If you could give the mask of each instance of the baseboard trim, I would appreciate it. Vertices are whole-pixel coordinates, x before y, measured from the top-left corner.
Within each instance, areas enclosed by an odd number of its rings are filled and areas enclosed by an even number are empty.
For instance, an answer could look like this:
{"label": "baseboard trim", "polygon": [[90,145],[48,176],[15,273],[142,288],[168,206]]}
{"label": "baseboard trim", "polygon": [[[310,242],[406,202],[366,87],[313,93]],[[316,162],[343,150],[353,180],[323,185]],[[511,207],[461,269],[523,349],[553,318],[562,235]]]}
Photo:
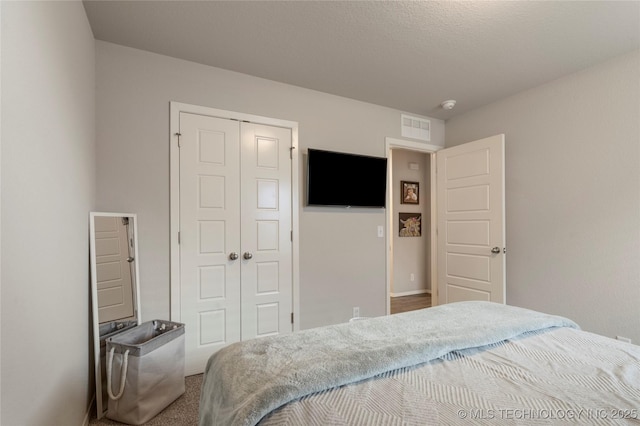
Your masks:
{"label": "baseboard trim", "polygon": [[396,293],[390,293],[390,297],[400,297],[413,295],[424,294],[431,294],[431,290],[425,289],[421,289],[423,290],[416,290],[404,292]]}
{"label": "baseboard trim", "polygon": [[95,403],[95,395],[94,395],[85,414],[85,416],[82,423],[82,426],[88,426],[91,418],[91,414],[93,410]]}

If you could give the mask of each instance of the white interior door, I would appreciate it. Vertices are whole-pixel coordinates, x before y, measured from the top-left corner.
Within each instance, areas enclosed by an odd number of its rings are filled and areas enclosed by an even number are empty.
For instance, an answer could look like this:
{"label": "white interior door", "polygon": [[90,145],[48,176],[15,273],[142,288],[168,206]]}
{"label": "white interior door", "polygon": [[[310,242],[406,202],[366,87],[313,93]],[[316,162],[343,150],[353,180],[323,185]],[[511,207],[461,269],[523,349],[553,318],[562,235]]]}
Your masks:
{"label": "white interior door", "polygon": [[505,269],[504,180],[504,135],[498,135],[437,151],[438,257],[438,292],[439,304],[470,300],[482,300],[505,303]]}
{"label": "white interior door", "polygon": [[291,129],[248,123],[241,123],[242,147],[241,167],[242,197],[241,242],[242,250],[242,340],[257,337],[291,332],[292,291],[291,180]]}
{"label": "white interior door", "polygon": [[185,375],[201,373],[210,355],[222,347],[240,340],[240,259],[233,259],[232,253],[240,253],[240,181],[239,126],[237,121],[185,113],[180,113],[180,293],[181,309],[180,322],[185,323]]}
{"label": "white interior door", "polygon": [[290,149],[292,145],[291,129],[262,125],[181,112],[180,117],[180,294],[180,321],[185,323],[185,374],[190,375],[202,372],[210,355],[230,343],[255,337],[291,332],[292,294],[292,201]]}
{"label": "white interior door", "polygon": [[121,217],[96,216],[94,219],[95,233],[96,268],[98,301],[98,311],[99,323],[133,317],[134,313],[133,306],[133,292],[131,268],[130,263],[134,260],[129,251],[129,242],[127,225]]}

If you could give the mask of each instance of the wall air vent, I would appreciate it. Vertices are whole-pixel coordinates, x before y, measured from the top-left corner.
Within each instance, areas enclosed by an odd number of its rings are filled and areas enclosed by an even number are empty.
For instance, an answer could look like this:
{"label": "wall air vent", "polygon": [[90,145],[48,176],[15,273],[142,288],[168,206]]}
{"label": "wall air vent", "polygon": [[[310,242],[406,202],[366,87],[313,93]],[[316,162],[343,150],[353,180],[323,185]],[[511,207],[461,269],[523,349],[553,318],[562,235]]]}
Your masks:
{"label": "wall air vent", "polygon": [[410,116],[403,114],[401,116],[401,133],[402,137],[404,137],[426,141],[430,141],[430,121],[426,119]]}

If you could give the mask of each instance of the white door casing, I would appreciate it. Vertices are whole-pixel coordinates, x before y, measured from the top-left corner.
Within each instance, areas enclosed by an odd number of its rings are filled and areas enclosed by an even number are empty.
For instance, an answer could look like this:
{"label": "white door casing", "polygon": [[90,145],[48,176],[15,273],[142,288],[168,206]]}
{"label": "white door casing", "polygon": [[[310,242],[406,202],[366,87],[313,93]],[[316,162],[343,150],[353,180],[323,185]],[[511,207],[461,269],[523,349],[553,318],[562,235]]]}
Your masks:
{"label": "white door casing", "polygon": [[[438,146],[409,140],[385,137],[385,150],[387,158],[391,158],[391,150],[400,149],[428,155],[430,175],[430,185],[422,190],[421,199],[430,205],[428,217],[423,219],[422,229],[429,229],[429,234],[433,236],[428,243],[430,256],[426,261],[431,285],[431,299],[434,306],[438,304],[437,267],[436,257],[437,245],[436,230],[437,226],[436,219],[437,213],[436,208],[437,204],[436,193],[436,166],[435,162],[436,152],[444,148]],[[387,316],[391,313],[390,305],[393,258],[393,239],[392,232],[397,219],[396,213],[393,209],[393,197],[398,195],[393,189],[393,170],[390,166],[387,178],[387,204],[388,208],[386,240],[388,245],[386,256],[386,293],[385,298]]]}
{"label": "white door casing", "polygon": [[[277,124],[283,127],[250,123],[246,120],[262,118],[176,103],[172,103],[172,129],[181,148],[172,147],[171,198],[172,249],[171,320],[185,323],[185,375],[201,373],[210,355],[227,344],[249,338],[288,332],[298,328],[297,323],[292,326],[291,319],[299,304],[296,264],[298,245],[292,237],[297,229],[297,184],[291,180],[297,173],[297,162],[292,159],[291,152],[297,145],[297,126],[287,126],[292,123],[266,118],[267,124]],[[232,120],[227,114],[235,115]]]}
{"label": "white door casing", "polygon": [[98,313],[99,323],[128,318],[134,316],[133,295],[133,280],[130,262],[134,261],[133,250],[130,253],[128,227],[121,217],[109,216],[96,216],[94,220],[95,232],[95,247],[96,269],[98,299]]}
{"label": "white door casing", "polygon": [[448,303],[469,300],[483,300],[505,303],[505,254],[504,145],[503,134],[437,151],[438,248],[438,283],[439,303]]}

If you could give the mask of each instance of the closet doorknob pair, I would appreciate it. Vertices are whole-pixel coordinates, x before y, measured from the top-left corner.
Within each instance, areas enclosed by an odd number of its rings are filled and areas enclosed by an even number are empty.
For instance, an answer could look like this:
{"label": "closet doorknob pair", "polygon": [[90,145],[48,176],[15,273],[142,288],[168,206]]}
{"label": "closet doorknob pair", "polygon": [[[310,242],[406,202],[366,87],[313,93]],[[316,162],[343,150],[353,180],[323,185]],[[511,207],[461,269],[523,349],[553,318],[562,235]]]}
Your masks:
{"label": "closet doorknob pair", "polygon": [[[229,259],[232,260],[237,260],[239,256],[238,253],[234,252],[232,252],[231,254],[230,252]],[[248,260],[252,258],[253,257],[252,253],[248,252],[246,252],[243,254],[243,258],[246,260]]]}

